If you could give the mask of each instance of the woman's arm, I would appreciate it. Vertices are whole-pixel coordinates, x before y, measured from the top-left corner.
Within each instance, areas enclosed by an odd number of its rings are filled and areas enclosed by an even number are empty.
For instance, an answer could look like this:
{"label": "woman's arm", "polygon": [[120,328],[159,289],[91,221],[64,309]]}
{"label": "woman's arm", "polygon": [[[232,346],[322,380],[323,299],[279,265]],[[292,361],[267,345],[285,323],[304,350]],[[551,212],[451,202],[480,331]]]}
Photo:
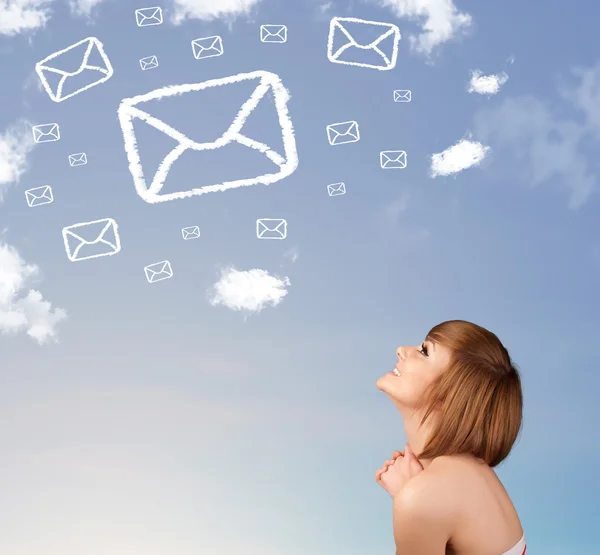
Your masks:
{"label": "woman's arm", "polygon": [[436,480],[425,473],[421,473],[409,481],[394,498],[393,509],[393,524],[396,547],[396,555],[446,555],[446,546],[450,538],[451,522],[451,516],[440,501],[440,497],[444,497],[436,486]]}

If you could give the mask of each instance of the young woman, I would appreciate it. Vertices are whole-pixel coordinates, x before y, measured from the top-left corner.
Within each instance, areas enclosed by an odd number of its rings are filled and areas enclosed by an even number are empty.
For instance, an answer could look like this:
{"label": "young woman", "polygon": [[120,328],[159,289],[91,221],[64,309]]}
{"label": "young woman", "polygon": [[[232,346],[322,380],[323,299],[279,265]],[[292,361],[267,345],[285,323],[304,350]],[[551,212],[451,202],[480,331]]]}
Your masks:
{"label": "young woman", "polygon": [[396,352],[398,359],[395,368],[377,381],[377,387],[388,395],[402,416],[408,442],[403,453],[397,452],[377,471],[376,480],[393,498],[393,524],[397,555],[524,555],[526,551],[524,532],[511,500],[493,469],[507,457],[521,429],[523,399],[519,374],[506,349],[493,333],[470,322],[455,320],[441,323],[433,328],[420,346],[399,347]]}

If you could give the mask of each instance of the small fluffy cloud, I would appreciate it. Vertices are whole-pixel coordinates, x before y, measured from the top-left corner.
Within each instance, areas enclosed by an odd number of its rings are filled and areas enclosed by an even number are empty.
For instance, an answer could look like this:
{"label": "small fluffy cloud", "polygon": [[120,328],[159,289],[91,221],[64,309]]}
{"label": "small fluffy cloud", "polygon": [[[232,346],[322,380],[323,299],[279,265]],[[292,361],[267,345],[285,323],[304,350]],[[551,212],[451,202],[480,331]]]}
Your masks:
{"label": "small fluffy cloud", "polygon": [[419,35],[410,37],[411,46],[415,51],[424,53],[429,55],[436,47],[451,40],[471,26],[473,18],[468,14],[459,11],[452,0],[378,0],[383,7],[391,8],[398,17],[420,22],[423,32]]}
{"label": "small fluffy cloud", "polygon": [[21,122],[8,128],[4,133],[0,133],[0,201],[2,201],[5,190],[12,184],[18,182],[22,174],[26,172],[28,168],[27,157],[35,145],[31,132],[31,127],[29,123],[25,122]]}
{"label": "small fluffy cloud", "polygon": [[51,340],[56,340],[56,327],[58,323],[66,318],[66,312],[60,308],[52,309],[51,303],[44,300],[40,292],[27,287],[30,280],[38,275],[40,269],[35,265],[26,263],[15,248],[0,241],[0,333],[12,335],[25,332],[41,345]]}
{"label": "small fluffy cloud", "polygon": [[485,146],[478,142],[463,139],[456,144],[452,146],[440,153],[433,154],[431,158],[431,177],[451,175],[480,164],[481,162],[490,151],[490,147]]}
{"label": "small fluffy cloud", "polygon": [[214,306],[221,305],[234,310],[245,310],[253,312],[259,312],[265,307],[278,305],[288,292],[286,288],[291,284],[287,277],[282,279],[269,275],[266,270],[254,269],[247,271],[240,271],[230,268],[222,271],[221,279],[212,287],[210,303]]}
{"label": "small fluffy cloud", "polygon": [[89,17],[96,6],[105,0],[69,0],[70,7],[72,12],[77,15]]}
{"label": "small fluffy cloud", "polygon": [[173,23],[179,24],[188,19],[192,19],[205,20],[209,21],[221,18],[230,20],[241,15],[249,15],[253,8],[258,5],[261,0],[174,0],[173,5]]}
{"label": "small fluffy cloud", "polygon": [[480,70],[473,70],[471,73],[471,78],[468,89],[468,93],[475,93],[485,95],[494,95],[498,93],[501,86],[505,84],[508,80],[508,75],[504,72],[497,74],[485,75],[484,76]]}
{"label": "small fluffy cloud", "polygon": [[53,0],[0,0],[0,35],[13,36],[23,32],[32,31],[44,26],[47,22],[50,16],[50,5]]}

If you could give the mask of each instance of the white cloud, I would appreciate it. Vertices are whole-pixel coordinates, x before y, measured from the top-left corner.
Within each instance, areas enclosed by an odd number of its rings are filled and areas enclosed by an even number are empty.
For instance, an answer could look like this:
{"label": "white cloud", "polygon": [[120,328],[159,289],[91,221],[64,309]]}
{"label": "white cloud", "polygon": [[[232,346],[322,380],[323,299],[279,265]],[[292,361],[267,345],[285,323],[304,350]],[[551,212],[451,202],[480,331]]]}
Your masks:
{"label": "white cloud", "polygon": [[8,128],[4,133],[0,133],[0,201],[2,201],[5,190],[12,184],[18,182],[20,178],[28,169],[27,157],[35,145],[31,132],[31,126],[28,122],[22,121]]}
{"label": "white cloud", "polygon": [[410,36],[411,47],[418,52],[429,54],[438,46],[451,40],[471,26],[473,18],[467,13],[460,12],[455,5],[453,0],[378,0],[383,7],[391,8],[398,17],[421,22],[423,32],[417,36]]}
{"label": "white cloud", "polygon": [[481,162],[490,151],[490,147],[485,146],[478,142],[463,139],[456,144],[452,146],[440,153],[433,154],[431,158],[431,177],[451,175],[480,164]]}
{"label": "white cloud", "polygon": [[229,268],[222,271],[221,279],[213,286],[212,295],[210,301],[213,306],[221,305],[234,310],[243,310],[258,312],[269,305],[274,306],[278,305],[287,293],[286,287],[290,285],[290,280],[286,277],[282,279],[269,275],[266,270],[254,269],[247,271],[240,271]]}
{"label": "white cloud", "polygon": [[178,24],[182,23],[186,19],[212,20],[221,18],[226,19],[232,19],[241,15],[249,15],[251,11],[261,0],[174,0],[173,5],[173,23]]}
{"label": "white cloud", "polygon": [[39,274],[39,268],[33,264],[26,264],[16,249],[10,245],[0,242],[0,333],[7,334],[14,334],[25,332],[39,343],[43,344],[50,340],[56,340],[56,325],[62,320],[66,318],[66,312],[59,308],[52,309],[50,302],[44,300],[40,292],[27,287],[29,281]]}
{"label": "white cloud", "polygon": [[[530,95],[506,99],[498,106],[480,110],[475,117],[474,132],[480,139],[490,143],[496,150],[502,149],[513,154],[516,160],[524,165],[527,180],[533,187],[556,179],[558,184],[569,192],[569,209],[580,208],[597,189],[597,184],[600,177],[595,159],[585,156],[586,150],[593,151],[597,150],[600,137],[600,63],[592,68],[574,70],[576,82],[562,88],[559,92],[563,100],[584,117],[570,117],[563,106],[556,106]],[[507,169],[515,165],[503,164]]]}
{"label": "white cloud", "polygon": [[468,93],[476,93],[484,95],[494,95],[498,93],[501,86],[505,84],[508,80],[508,75],[504,72],[484,76],[480,70],[471,70],[471,78],[468,89]]}
{"label": "white cloud", "polygon": [[298,248],[294,247],[284,253],[284,257],[290,259],[291,263],[295,263],[298,259],[299,257],[299,253]]}
{"label": "white cloud", "polygon": [[104,0],[69,0],[70,7],[72,12],[77,15],[89,17],[96,6],[98,6]]}
{"label": "white cloud", "polygon": [[44,26],[47,22],[50,16],[50,10],[49,6],[53,0],[0,0],[0,35],[13,36],[23,32],[32,31]]}

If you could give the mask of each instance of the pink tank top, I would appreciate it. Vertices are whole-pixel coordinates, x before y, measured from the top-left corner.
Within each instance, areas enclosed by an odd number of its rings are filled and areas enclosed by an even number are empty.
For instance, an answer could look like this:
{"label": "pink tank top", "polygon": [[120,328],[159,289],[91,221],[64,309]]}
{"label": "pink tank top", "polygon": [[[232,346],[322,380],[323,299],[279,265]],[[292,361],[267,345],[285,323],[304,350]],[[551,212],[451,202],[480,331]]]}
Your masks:
{"label": "pink tank top", "polygon": [[502,554],[503,555],[526,555],[526,549],[527,549],[525,540],[525,536],[523,534],[523,536],[519,541],[517,544],[507,551]]}

